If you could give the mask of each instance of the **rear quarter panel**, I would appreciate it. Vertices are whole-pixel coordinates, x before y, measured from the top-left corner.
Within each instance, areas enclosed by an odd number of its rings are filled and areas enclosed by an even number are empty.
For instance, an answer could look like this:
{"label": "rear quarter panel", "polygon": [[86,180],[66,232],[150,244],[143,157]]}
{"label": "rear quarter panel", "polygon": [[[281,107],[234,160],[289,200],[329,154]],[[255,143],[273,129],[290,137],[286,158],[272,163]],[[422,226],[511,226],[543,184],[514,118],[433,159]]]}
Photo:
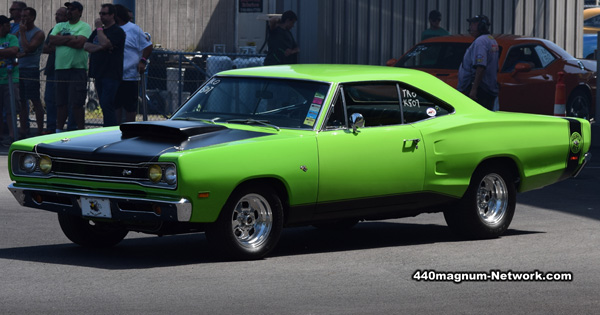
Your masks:
{"label": "rear quarter panel", "polygon": [[[518,188],[520,192],[542,187],[558,181],[564,172],[569,151],[569,125],[567,120],[548,116],[501,112],[489,112],[485,113],[462,115],[449,115],[415,124],[421,129],[426,149],[427,163],[424,190],[439,191],[458,197],[463,195],[476,168],[484,161],[494,158],[510,158],[518,168],[520,180]],[[589,122],[587,128],[583,128],[584,150],[589,150]]]}

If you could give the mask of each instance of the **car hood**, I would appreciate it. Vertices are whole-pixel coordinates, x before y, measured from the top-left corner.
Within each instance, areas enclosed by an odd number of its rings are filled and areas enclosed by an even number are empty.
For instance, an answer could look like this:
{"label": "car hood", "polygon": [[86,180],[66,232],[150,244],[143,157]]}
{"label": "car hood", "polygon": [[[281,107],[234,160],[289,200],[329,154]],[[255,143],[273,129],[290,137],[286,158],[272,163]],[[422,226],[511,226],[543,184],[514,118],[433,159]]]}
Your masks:
{"label": "car hood", "polygon": [[210,146],[235,141],[271,135],[270,133],[233,129],[220,125],[194,121],[179,121],[169,120],[165,121],[125,123],[121,125],[119,130],[112,130],[71,138],[64,138],[59,141],[38,144],[35,151],[40,154],[45,154],[55,157],[97,161],[124,162],[130,163],[156,161],[161,154]]}

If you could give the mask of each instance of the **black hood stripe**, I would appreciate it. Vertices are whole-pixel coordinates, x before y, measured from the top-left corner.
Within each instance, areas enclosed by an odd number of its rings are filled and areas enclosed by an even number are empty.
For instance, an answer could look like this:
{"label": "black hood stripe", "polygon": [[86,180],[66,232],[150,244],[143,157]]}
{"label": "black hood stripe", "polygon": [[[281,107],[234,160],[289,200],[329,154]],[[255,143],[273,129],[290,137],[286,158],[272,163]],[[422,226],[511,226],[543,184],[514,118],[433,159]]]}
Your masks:
{"label": "black hood stripe", "polygon": [[223,129],[190,137],[184,140],[159,138],[150,136],[138,136],[127,138],[123,137],[121,131],[117,130],[104,132],[73,138],[66,141],[60,141],[49,143],[42,143],[37,146],[37,153],[46,154],[53,157],[57,157],[95,161],[121,162],[132,163],[156,161],[160,155],[165,153],[199,148],[236,141],[271,135],[267,133],[239,130],[224,128]]}

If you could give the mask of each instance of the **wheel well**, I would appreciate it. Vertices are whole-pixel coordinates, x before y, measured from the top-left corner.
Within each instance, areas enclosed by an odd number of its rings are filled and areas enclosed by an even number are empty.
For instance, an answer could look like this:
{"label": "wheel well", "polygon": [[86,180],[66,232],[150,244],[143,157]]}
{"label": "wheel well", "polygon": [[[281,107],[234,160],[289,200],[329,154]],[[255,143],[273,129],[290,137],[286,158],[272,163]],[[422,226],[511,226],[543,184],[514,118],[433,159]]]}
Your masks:
{"label": "wheel well", "polygon": [[573,89],[569,95],[567,102],[567,103],[571,102],[571,101],[575,94],[580,92],[584,94],[588,99],[590,102],[591,103],[592,98],[591,91],[587,86],[583,85],[579,85]]}
{"label": "wheel well", "polygon": [[243,187],[260,186],[267,186],[273,188],[279,197],[281,201],[283,207],[284,213],[284,220],[287,216],[287,212],[289,208],[289,197],[288,192],[284,183],[280,180],[275,178],[270,177],[268,178],[256,178],[247,180],[239,184],[234,190],[234,192]]}
{"label": "wheel well", "polygon": [[485,167],[494,167],[503,168],[508,171],[510,175],[512,175],[515,181],[516,186],[518,187],[520,180],[520,170],[516,162],[512,158],[506,157],[497,157],[493,158],[490,158],[481,162],[478,166],[474,173],[478,170]]}

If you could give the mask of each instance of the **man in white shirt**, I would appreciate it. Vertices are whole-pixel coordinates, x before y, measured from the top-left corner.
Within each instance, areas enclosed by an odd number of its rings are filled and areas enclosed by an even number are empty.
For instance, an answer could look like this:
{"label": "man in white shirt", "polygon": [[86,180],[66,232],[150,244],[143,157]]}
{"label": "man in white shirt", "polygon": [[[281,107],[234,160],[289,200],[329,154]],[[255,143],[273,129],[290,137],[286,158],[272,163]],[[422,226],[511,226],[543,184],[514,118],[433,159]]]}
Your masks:
{"label": "man in white shirt", "polygon": [[122,118],[122,110],[125,109],[125,122],[135,121],[137,113],[140,77],[145,71],[148,60],[152,51],[152,43],[146,36],[142,29],[137,25],[130,22],[129,10],[121,4],[115,5],[116,11],[115,19],[117,23],[126,32],[126,37],[123,70],[123,79],[120,84],[117,92],[116,101],[116,106],[117,120],[120,122]]}

